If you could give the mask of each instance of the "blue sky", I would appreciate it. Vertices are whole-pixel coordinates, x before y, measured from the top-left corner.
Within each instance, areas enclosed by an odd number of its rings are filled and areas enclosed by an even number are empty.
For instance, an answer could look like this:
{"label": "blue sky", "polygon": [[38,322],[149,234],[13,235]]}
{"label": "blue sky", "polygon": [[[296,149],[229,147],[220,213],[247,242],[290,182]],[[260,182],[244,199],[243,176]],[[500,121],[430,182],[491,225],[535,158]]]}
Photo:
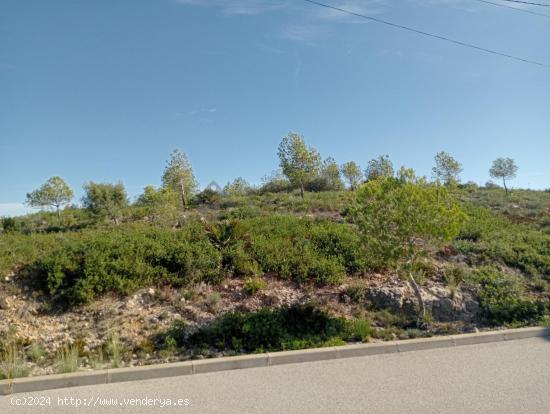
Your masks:
{"label": "blue sky", "polygon": [[[550,188],[550,70],[516,62],[329,11],[298,0],[2,0],[0,10],[0,215],[21,213],[25,195],[52,175],[60,175],[73,187],[78,201],[85,181],[123,181],[130,195],[136,196],[146,184],[158,185],[167,156],[176,146],[188,154],[202,186],[215,179],[220,185],[239,175],[254,183],[277,167],[276,147],[288,130],[300,133],[325,156],[332,156],[339,162],[354,160],[363,165],[378,154],[389,154],[396,167],[404,164],[429,175],[435,152],[446,149],[464,164],[462,179],[485,183],[492,160],[502,155],[515,158],[520,168],[514,187]],[[550,19],[467,0],[325,0],[331,4],[511,54],[550,63]]]}

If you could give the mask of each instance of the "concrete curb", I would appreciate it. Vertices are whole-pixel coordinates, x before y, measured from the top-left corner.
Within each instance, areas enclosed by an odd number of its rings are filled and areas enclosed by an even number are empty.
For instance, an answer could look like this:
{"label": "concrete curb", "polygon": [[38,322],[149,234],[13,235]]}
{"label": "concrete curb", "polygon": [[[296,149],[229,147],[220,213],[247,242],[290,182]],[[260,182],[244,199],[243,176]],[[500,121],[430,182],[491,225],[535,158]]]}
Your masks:
{"label": "concrete curb", "polygon": [[14,393],[31,392],[68,387],[103,384],[197,374],[230,370],[273,366],[287,364],[384,354],[406,352],[503,341],[550,336],[550,328],[538,327],[524,328],[456,335],[368,344],[361,344],[331,347],[248,355],[153,365],[137,367],[99,370],[88,372],[21,378],[0,381],[0,395],[8,395]]}

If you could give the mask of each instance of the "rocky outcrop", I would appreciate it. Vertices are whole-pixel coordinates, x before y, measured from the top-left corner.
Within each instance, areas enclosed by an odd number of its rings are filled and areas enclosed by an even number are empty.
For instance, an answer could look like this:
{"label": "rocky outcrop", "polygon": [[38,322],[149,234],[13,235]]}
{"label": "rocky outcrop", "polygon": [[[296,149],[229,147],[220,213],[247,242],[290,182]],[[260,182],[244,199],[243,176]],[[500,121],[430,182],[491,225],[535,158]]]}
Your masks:
{"label": "rocky outcrop", "polygon": [[[421,293],[427,311],[430,312],[434,320],[445,322],[458,321],[458,320],[471,321],[475,319],[479,313],[479,303],[468,292],[461,290],[457,290],[453,295],[447,287],[440,285],[434,285],[429,287],[421,287]],[[375,308],[382,309],[390,309],[396,312],[403,312],[409,314],[417,312],[418,305],[412,288],[408,282],[403,282],[398,284],[371,286],[368,295],[368,299]]]}

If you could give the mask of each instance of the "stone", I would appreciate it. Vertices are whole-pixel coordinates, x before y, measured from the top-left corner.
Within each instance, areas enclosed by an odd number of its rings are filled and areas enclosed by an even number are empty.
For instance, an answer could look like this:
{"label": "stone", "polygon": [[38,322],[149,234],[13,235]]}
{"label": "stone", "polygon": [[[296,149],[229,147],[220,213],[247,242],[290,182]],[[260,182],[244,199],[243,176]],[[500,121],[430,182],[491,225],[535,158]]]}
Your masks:
{"label": "stone", "polygon": [[11,307],[10,303],[8,298],[2,295],[0,295],[0,309],[7,310],[9,310]]}

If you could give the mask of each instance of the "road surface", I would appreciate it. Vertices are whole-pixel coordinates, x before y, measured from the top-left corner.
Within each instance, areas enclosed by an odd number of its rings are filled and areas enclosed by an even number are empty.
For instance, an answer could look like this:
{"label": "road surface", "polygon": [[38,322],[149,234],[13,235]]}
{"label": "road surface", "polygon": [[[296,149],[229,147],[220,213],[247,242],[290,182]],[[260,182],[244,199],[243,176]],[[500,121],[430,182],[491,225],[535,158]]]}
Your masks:
{"label": "road surface", "polygon": [[[550,414],[550,338],[532,338],[522,340],[422,351],[240,370],[153,380],[82,387],[0,397],[0,413],[12,414],[41,413],[132,413],[359,413],[543,413]],[[30,401],[29,397],[35,397],[34,402],[41,402],[43,406],[17,406],[13,398]],[[83,404],[93,400],[92,406],[76,408],[75,404]],[[115,406],[98,406],[107,403]]]}

